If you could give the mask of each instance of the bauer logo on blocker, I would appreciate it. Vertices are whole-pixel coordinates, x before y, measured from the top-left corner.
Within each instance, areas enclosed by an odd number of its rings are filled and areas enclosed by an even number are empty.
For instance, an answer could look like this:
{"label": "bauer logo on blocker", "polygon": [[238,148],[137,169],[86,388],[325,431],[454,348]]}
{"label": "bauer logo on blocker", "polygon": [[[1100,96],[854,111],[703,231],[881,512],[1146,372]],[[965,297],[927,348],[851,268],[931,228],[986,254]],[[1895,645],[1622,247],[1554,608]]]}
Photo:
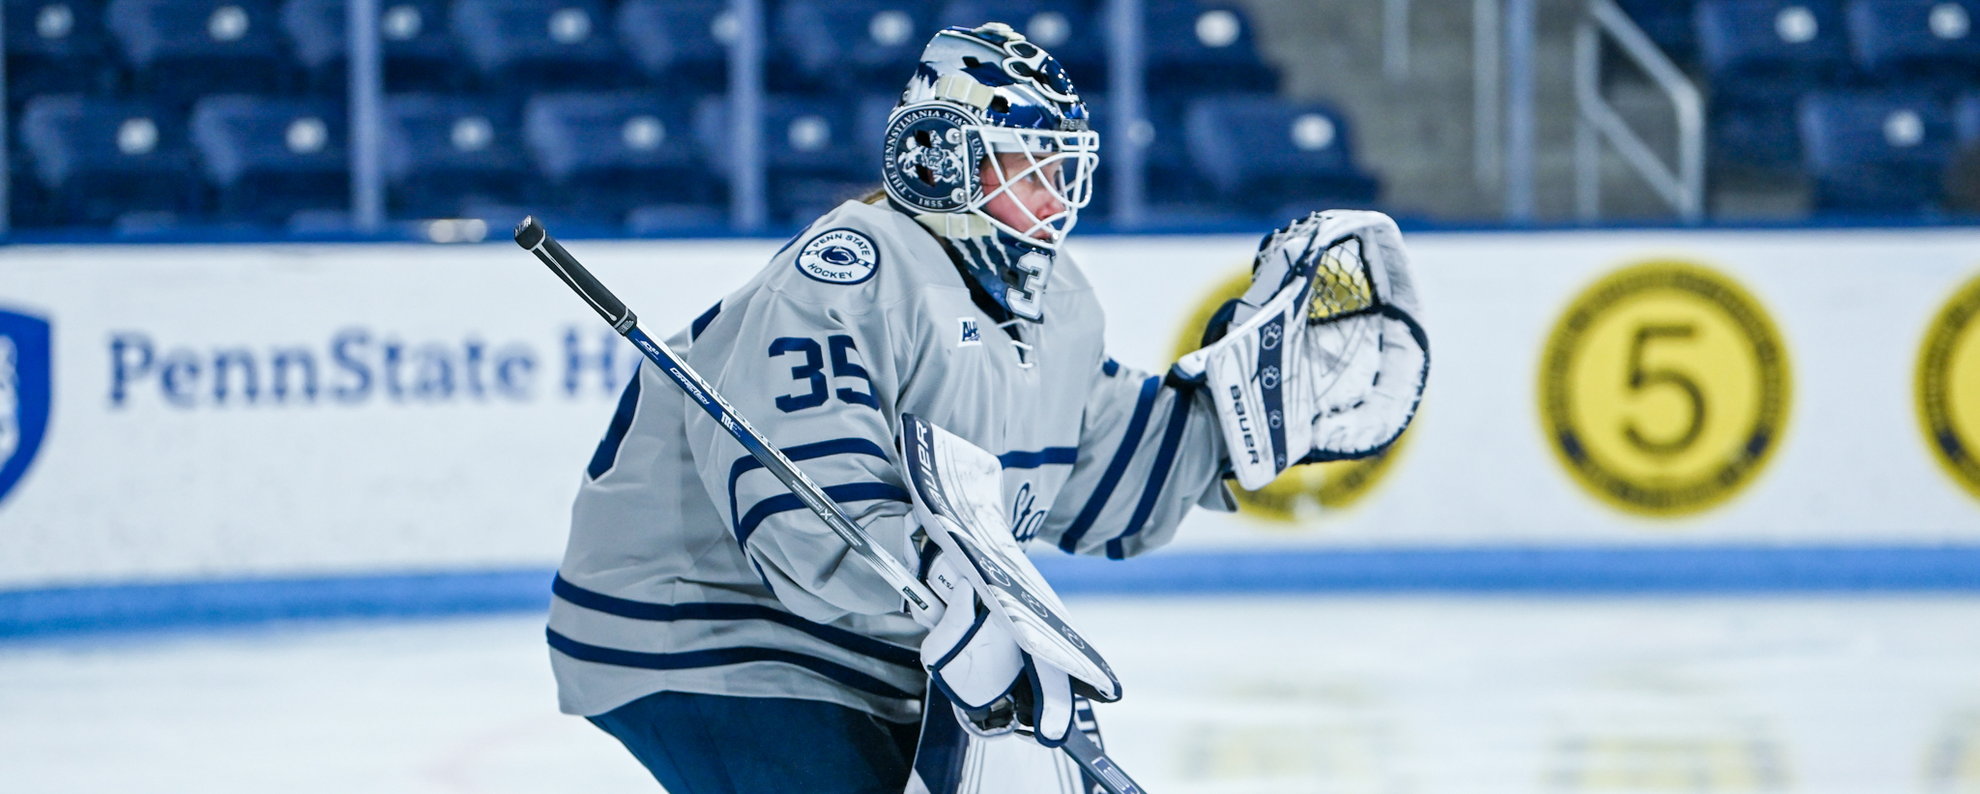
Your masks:
{"label": "bauer logo on blocker", "polygon": [[842,284],[856,284],[866,281],[876,272],[879,264],[879,253],[872,239],[860,232],[851,229],[839,228],[826,231],[813,238],[801,249],[796,259],[796,268],[809,277],[822,282]]}
{"label": "bauer logo on blocker", "polygon": [[47,426],[51,396],[50,329],[47,321],[30,315],[0,310],[0,503],[4,500],[26,471],[38,452]]}

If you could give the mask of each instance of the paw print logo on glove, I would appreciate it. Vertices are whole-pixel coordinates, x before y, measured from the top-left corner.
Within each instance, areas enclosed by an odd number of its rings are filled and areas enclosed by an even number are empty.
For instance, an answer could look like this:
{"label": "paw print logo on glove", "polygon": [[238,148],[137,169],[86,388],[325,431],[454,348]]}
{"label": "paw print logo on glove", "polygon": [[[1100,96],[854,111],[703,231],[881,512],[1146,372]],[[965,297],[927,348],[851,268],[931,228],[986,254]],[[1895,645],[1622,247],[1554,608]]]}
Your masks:
{"label": "paw print logo on glove", "polygon": [[1050,617],[1050,611],[1036,595],[1027,590],[1020,590],[1018,594],[1020,598],[1028,608],[1041,617]]}

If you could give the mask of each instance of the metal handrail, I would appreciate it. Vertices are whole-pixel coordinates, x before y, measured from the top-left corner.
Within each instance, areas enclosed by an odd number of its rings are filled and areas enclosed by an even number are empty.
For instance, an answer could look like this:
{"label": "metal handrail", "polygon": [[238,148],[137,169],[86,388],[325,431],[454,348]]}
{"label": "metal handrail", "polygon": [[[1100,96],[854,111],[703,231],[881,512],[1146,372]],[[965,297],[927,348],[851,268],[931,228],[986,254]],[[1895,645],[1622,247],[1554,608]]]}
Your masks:
{"label": "metal handrail", "polygon": [[[1611,0],[1590,0],[1587,14],[1578,25],[1575,40],[1575,93],[1577,109],[1575,165],[1578,213],[1584,222],[1600,219],[1600,138],[1606,139],[1641,178],[1688,224],[1704,219],[1704,103],[1697,88],[1625,13]],[[1602,97],[1600,87],[1600,35],[1607,34],[1636,65],[1646,73],[1674,104],[1678,129],[1677,167],[1669,168]]]}

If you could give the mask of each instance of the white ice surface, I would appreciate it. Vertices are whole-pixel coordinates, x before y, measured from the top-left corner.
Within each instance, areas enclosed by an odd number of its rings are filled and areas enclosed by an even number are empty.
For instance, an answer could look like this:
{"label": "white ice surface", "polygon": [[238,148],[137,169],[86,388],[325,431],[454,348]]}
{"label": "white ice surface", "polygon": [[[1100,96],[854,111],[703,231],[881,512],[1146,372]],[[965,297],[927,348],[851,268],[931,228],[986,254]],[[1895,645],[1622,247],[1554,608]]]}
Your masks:
{"label": "white ice surface", "polygon": [[[1111,751],[1153,794],[1267,792],[1636,792],[1715,791],[1874,793],[1980,791],[1980,598],[1459,599],[1411,598],[1070,599],[1078,625],[1112,661],[1125,686],[1126,699],[1098,711]],[[615,742],[580,719],[557,714],[538,615],[427,622],[314,625],[211,634],[0,644],[0,790],[12,794],[131,793],[654,792],[660,789]]]}

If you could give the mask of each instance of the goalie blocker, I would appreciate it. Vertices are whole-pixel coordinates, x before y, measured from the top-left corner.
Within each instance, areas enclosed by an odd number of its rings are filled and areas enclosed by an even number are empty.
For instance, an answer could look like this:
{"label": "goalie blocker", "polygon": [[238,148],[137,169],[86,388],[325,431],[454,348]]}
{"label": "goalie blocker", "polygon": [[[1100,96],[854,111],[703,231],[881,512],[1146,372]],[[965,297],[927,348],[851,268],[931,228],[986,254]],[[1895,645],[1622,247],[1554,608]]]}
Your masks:
{"label": "goalie blocker", "polygon": [[1265,237],[1255,258],[1251,288],[1219,310],[1206,330],[1204,346],[1179,360],[1172,369],[1173,376],[1209,387],[1237,481],[1248,491],[1264,487],[1289,465],[1366,457],[1384,450],[1411,422],[1428,378],[1428,343],[1399,230],[1387,215],[1370,211],[1331,210],[1313,213]]}
{"label": "goalie blocker", "polygon": [[[912,414],[902,414],[901,445],[916,517],[926,537],[926,580],[947,607],[922,644],[921,659],[930,672],[930,687],[953,704],[953,714],[932,704],[924,710],[923,743],[916,756],[910,793],[957,791],[954,781],[971,778],[983,790],[1058,791],[1065,778],[1036,747],[1013,743],[1012,733],[1025,733],[1039,746],[1061,749],[1093,782],[1116,794],[1135,794],[1141,790],[1101,750],[1080,724],[1081,698],[1113,702],[1123,691],[1108,662],[1071,626],[1065,606],[1012,537],[1001,497],[1001,464],[996,456]],[[967,729],[962,736],[947,728],[957,722]]]}

